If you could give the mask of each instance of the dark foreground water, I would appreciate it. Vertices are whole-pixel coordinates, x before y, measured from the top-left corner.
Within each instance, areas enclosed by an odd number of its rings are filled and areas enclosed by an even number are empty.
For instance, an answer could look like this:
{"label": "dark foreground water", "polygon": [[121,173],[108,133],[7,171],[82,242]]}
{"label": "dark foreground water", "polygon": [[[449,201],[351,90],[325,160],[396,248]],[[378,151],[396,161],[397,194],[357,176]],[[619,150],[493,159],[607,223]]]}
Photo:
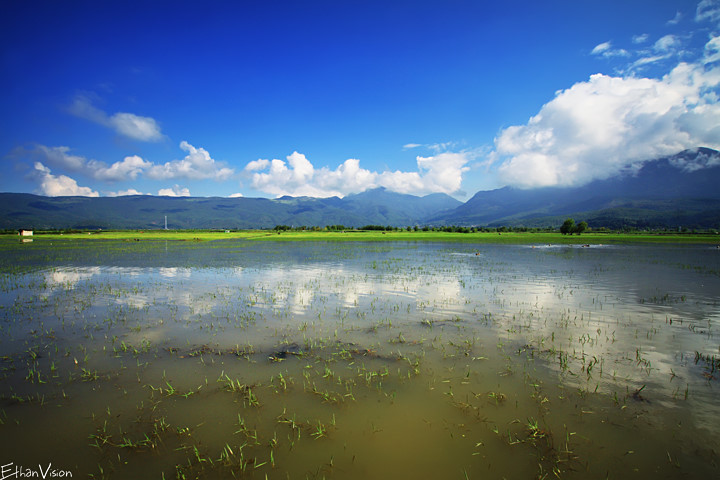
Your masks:
{"label": "dark foreground water", "polygon": [[0,247],[0,478],[21,478],[16,472],[71,478],[335,478],[342,479],[391,478],[717,478],[720,448],[720,251],[713,246],[516,246],[410,243],[317,243],[53,241],[40,238],[29,244],[3,238]]}

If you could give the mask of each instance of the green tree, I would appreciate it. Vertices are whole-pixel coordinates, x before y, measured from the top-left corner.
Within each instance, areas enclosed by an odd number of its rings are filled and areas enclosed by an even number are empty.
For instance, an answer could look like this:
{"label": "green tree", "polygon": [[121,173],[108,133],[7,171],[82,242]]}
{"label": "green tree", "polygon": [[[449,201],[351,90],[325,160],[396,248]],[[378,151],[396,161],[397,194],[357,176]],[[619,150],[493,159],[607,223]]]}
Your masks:
{"label": "green tree", "polygon": [[560,228],[560,230],[563,235],[571,234],[575,231],[575,227],[576,228],[574,219],[568,217]]}
{"label": "green tree", "polygon": [[586,231],[588,229],[588,225],[587,222],[583,221],[580,221],[575,228],[575,233],[577,233],[579,235]]}

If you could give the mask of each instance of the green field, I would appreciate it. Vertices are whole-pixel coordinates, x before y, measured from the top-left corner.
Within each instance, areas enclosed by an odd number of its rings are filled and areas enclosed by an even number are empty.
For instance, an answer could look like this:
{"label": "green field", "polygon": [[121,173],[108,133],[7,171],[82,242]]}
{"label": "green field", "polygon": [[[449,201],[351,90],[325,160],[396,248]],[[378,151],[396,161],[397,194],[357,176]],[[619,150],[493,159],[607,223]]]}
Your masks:
{"label": "green field", "polygon": [[88,232],[65,234],[36,234],[33,238],[38,240],[52,238],[72,239],[76,238],[138,241],[147,240],[202,241],[238,239],[269,241],[411,241],[511,244],[603,244],[626,243],[677,243],[720,244],[720,234],[644,233],[584,233],[580,235],[563,235],[559,233],[535,232],[491,232],[459,233],[424,231],[332,231],[288,231],[278,232],[267,230],[217,231],[203,230],[147,230],[143,231],[126,230],[120,231]]}

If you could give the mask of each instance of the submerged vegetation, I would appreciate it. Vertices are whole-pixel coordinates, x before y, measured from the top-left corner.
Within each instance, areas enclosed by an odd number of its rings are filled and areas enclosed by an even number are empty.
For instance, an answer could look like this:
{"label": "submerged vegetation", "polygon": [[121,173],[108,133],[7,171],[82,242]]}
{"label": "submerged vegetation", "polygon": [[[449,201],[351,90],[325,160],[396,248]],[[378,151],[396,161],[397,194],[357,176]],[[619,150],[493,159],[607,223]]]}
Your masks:
{"label": "submerged vegetation", "polygon": [[[78,478],[493,478],[711,478],[720,466],[716,398],[720,353],[717,332],[720,315],[720,256],[714,245],[609,245],[583,233],[582,244],[559,245],[562,235],[531,244],[453,243],[439,240],[476,235],[438,232],[346,232],[106,232],[94,235],[40,235],[26,245],[13,236],[0,239],[0,423],[3,464],[52,464]],[[285,243],[254,241],[286,237],[309,240],[366,235],[371,239],[405,240],[427,234],[433,242]]]}

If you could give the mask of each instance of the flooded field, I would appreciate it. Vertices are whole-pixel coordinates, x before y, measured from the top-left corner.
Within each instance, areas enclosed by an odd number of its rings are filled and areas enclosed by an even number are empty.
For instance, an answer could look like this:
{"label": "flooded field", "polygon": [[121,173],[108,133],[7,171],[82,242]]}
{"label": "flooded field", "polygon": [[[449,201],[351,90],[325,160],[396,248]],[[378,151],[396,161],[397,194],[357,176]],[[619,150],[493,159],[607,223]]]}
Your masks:
{"label": "flooded field", "polygon": [[61,241],[38,238],[27,245],[8,237],[0,240],[0,463],[3,477],[49,468],[56,478],[235,478],[278,479],[457,478],[715,478],[720,467],[720,251],[713,246],[668,245],[556,246],[419,243],[269,243],[242,241],[186,242]]}

